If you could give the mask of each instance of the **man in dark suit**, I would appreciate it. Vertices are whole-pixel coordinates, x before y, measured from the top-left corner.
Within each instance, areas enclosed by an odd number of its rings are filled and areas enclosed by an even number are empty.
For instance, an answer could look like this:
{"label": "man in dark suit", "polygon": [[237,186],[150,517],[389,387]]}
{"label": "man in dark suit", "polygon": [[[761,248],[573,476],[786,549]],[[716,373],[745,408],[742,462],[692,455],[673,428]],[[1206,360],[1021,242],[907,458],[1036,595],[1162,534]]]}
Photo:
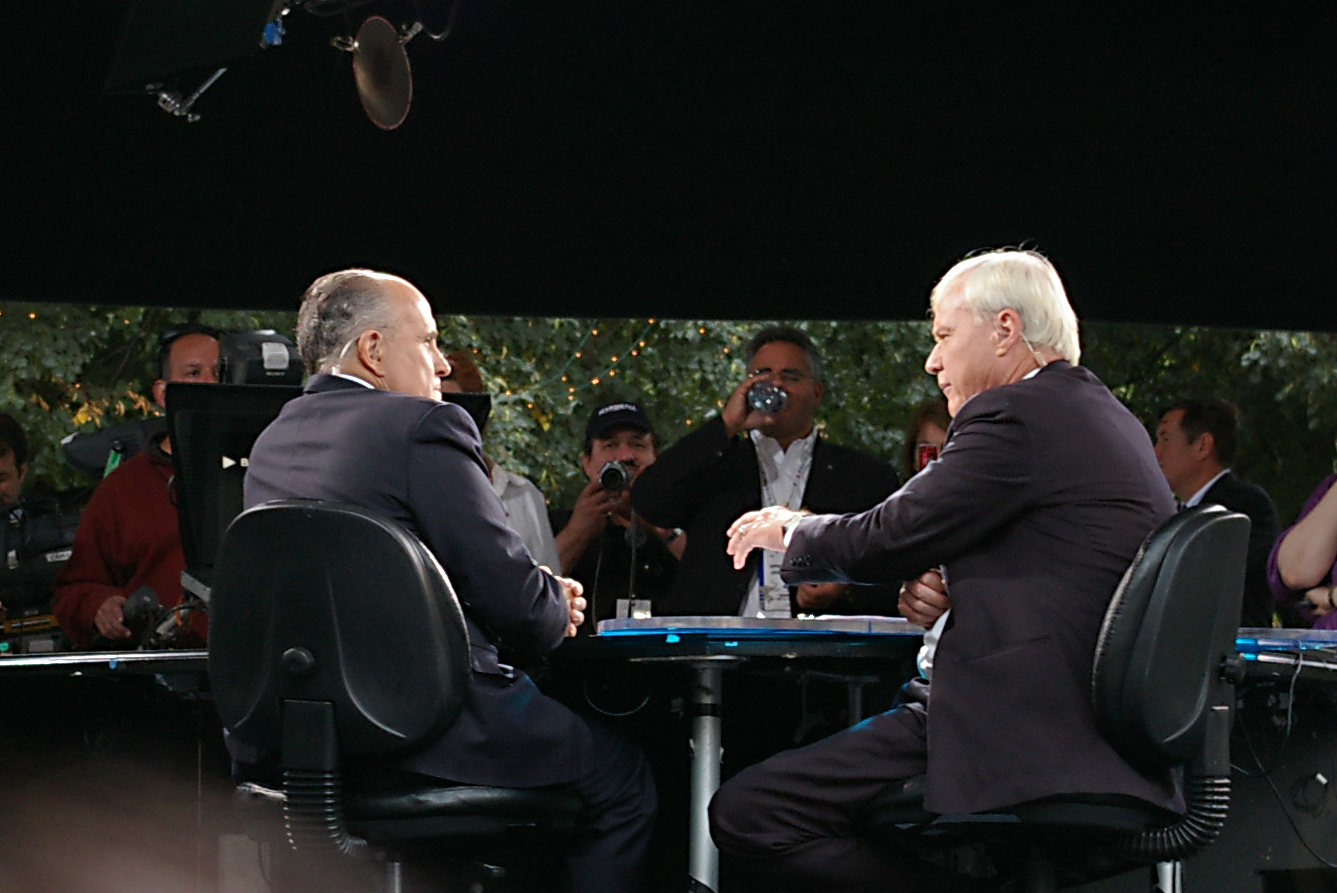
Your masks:
{"label": "man in dark suit", "polygon": [[592,816],[590,829],[567,853],[566,890],[637,890],[637,871],[650,834],[657,797],[640,749],[541,694],[527,675],[501,661],[500,647],[510,659],[535,659],[552,651],[582,623],[585,604],[579,585],[537,566],[512,528],[490,483],[477,428],[464,408],[440,401],[440,380],[450,369],[438,347],[436,325],[426,299],[409,282],[366,270],[348,270],[318,278],[305,294],[298,317],[297,345],[311,378],[303,395],[290,401],[254,445],[245,484],[246,506],[285,497],[337,500],[375,510],[420,538],[445,568],[461,601],[468,627],[473,675],[464,711],[437,742],[402,763],[403,768],[457,782],[516,787],[569,785],[583,797]]}
{"label": "man in dark suit", "polygon": [[[895,469],[873,456],[825,442],[813,424],[824,390],[817,350],[805,332],[774,326],[760,331],[747,346],[748,374],[729,396],[721,413],[659,455],[658,460],[638,478],[632,490],[632,503],[639,515],[657,527],[686,530],[686,548],[662,613],[681,615],[791,616],[795,613],[895,613],[895,587],[853,587],[842,584],[819,584],[788,587],[780,580],[778,562],[757,556],[735,569],[724,552],[728,524],[740,514],[776,502],[820,512],[858,511],[873,506],[898,486]],[[759,383],[773,386],[786,395],[783,408],[768,412],[749,406],[748,390]]]}
{"label": "man in dark suit", "polygon": [[1033,252],[999,251],[972,257],[950,270],[931,294],[934,342],[925,369],[936,376],[953,418],[940,458],[880,505],[858,515],[807,516],[777,506],[743,516],[731,526],[729,551],[739,565],[753,548],[784,552],[783,574],[788,582],[908,580],[938,566],[952,605],[951,619],[938,642],[930,684],[918,679],[905,687],[902,706],[802,749],[782,753],[726,781],[712,803],[712,833],[720,848],[757,872],[775,873],[804,890],[952,889],[948,879],[930,878],[926,865],[857,836],[857,817],[879,790],[892,781],[925,773],[925,807],[939,814],[971,813],[1068,792],[1122,794],[1181,811],[1183,802],[1170,776],[1146,778],[1122,760],[1098,732],[1089,692],[1095,642],[1111,595],[1144,538],[1175,509],[1144,428],[1091,373],[1080,367],[1076,320],[1053,265]]}
{"label": "man in dark suit", "polygon": [[1247,516],[1251,525],[1241,620],[1243,627],[1268,627],[1272,625],[1275,603],[1268,584],[1267,569],[1268,556],[1280,531],[1278,514],[1272,499],[1264,489],[1235,475],[1230,467],[1237,453],[1238,413],[1233,405],[1221,398],[1181,400],[1162,411],[1156,431],[1155,452],[1160,467],[1173,493],[1185,508],[1203,504],[1216,504]]}

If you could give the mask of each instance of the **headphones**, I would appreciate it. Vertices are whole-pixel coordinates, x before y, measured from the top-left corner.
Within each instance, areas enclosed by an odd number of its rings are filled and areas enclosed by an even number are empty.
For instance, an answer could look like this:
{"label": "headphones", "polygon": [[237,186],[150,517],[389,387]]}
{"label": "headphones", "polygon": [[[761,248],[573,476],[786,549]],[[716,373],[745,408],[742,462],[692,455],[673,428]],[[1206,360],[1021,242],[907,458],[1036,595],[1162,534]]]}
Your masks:
{"label": "headphones", "polygon": [[162,380],[165,376],[167,362],[170,356],[170,350],[173,343],[183,337],[194,334],[202,334],[219,341],[226,332],[218,328],[198,323],[183,323],[164,331],[158,339],[157,377]]}

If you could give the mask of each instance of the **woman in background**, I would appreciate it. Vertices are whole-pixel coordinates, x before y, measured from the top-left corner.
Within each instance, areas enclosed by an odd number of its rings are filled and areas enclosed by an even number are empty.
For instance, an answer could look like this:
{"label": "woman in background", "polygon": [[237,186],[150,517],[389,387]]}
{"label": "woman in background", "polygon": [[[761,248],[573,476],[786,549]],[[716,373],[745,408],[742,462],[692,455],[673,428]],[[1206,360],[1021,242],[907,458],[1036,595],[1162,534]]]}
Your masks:
{"label": "woman in background", "polygon": [[903,454],[903,466],[907,480],[916,474],[930,461],[936,459],[946,439],[946,430],[950,422],[945,398],[941,397],[918,406],[905,430],[905,444]]}
{"label": "woman in background", "polygon": [[1280,535],[1269,557],[1268,574],[1270,588],[1279,605],[1296,609],[1302,618],[1316,629],[1337,629],[1337,606],[1334,602],[1334,584],[1337,580],[1337,497],[1337,475],[1331,475],[1323,480],[1305,502],[1294,524]]}

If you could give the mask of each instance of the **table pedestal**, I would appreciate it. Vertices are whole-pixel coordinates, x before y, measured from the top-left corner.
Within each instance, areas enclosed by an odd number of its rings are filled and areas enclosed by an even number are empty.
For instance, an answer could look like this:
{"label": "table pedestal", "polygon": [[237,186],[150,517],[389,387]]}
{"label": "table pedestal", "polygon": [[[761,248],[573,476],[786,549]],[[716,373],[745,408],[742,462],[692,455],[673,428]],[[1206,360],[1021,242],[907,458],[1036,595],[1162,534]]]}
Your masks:
{"label": "table pedestal", "polygon": [[708,806],[714,793],[719,788],[722,759],[721,717],[720,713],[723,668],[719,660],[696,662],[693,668],[694,677],[691,694],[691,767],[690,772],[691,808],[689,838],[689,890],[693,893],[718,890],[718,851],[710,837],[708,817]]}

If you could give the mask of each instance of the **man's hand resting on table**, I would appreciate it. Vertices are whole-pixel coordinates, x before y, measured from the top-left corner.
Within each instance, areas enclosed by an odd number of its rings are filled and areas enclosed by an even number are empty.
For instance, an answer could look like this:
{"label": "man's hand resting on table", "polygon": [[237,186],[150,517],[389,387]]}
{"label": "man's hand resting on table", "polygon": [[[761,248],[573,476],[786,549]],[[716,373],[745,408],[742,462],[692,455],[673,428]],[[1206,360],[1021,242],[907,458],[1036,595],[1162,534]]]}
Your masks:
{"label": "man's hand resting on table", "polygon": [[847,584],[839,583],[822,583],[820,584],[802,584],[797,587],[796,602],[799,609],[805,613],[815,614],[826,612],[849,588]]}

